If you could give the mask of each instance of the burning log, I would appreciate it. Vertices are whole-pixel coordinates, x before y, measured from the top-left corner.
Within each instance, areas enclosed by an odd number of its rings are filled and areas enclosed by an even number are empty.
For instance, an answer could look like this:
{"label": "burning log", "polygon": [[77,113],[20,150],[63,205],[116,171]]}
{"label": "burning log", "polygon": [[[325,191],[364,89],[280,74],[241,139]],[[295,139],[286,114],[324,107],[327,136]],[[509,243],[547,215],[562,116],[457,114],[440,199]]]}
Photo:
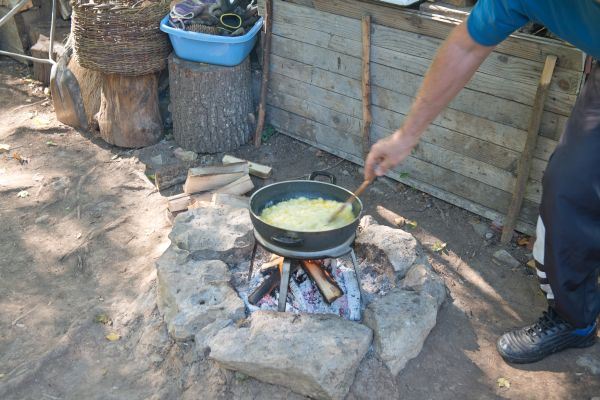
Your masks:
{"label": "burning log", "polygon": [[281,276],[278,268],[276,268],[267,278],[263,280],[259,286],[248,296],[248,302],[253,305],[255,305],[265,296],[273,292],[279,285]]}
{"label": "burning log", "polygon": [[269,273],[274,270],[277,269],[282,269],[281,265],[283,262],[284,258],[279,256],[266,263],[262,265],[261,266],[259,270],[264,274]]}
{"label": "burning log", "polygon": [[310,260],[301,260],[302,267],[310,278],[316,285],[319,291],[327,303],[330,304],[343,295],[342,290],[328,272],[324,270],[321,263]]}

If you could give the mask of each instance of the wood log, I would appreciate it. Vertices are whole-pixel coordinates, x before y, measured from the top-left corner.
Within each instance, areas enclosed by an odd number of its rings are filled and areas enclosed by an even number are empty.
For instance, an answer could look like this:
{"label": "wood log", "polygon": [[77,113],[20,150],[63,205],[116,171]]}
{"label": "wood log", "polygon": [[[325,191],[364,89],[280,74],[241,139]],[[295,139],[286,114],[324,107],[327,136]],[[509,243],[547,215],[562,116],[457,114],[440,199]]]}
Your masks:
{"label": "wood log", "polygon": [[239,179],[248,174],[249,170],[248,163],[236,163],[236,164],[190,168],[188,174],[184,187],[184,192],[190,194],[213,190],[229,184]]}
{"label": "wood log", "polygon": [[264,34],[261,41],[262,46],[262,69],[263,67],[258,114],[258,119],[256,129],[254,135],[254,143],[257,147],[261,145],[262,132],[264,127],[266,112],[266,101],[270,69],[271,38],[272,34],[273,14],[273,9],[272,0],[266,0],[265,6],[266,10],[265,17],[266,21]]}
{"label": "wood log", "polygon": [[[33,62],[33,78],[41,82],[46,86],[49,86],[50,82],[50,74],[52,65],[45,63]],[[37,42],[30,49],[32,57],[44,59],[48,59],[49,46],[50,42],[48,36],[40,35]],[[53,50],[53,59],[56,60],[65,52],[64,46],[59,42],[55,42]]]}
{"label": "wood log", "polygon": [[270,261],[263,264],[261,266],[258,270],[262,273],[267,273],[273,269],[280,269],[282,268],[282,264],[284,260],[284,257],[280,256],[279,256],[274,259],[270,260]]}
{"label": "wood log", "polygon": [[227,205],[239,208],[249,208],[249,199],[248,197],[232,194],[225,193],[221,193],[217,192],[212,195],[211,203],[215,205]]}
{"label": "wood log", "polygon": [[68,67],[75,77],[79,85],[85,113],[88,121],[88,125],[92,130],[97,131],[98,129],[98,123],[95,118],[100,108],[101,90],[103,79],[102,73],[80,66],[75,57],[71,57],[68,64]]}
{"label": "wood log", "polygon": [[[271,176],[272,172],[272,168],[268,166],[263,165],[248,161],[249,167],[249,173],[254,176],[265,179]],[[246,162],[246,160],[240,159],[236,157],[228,155],[225,155],[222,160],[222,164],[229,164],[233,163]]]}
{"label": "wood log", "polygon": [[212,204],[209,202],[210,198],[210,194],[205,193],[197,195],[191,195],[184,193],[182,193],[177,195],[171,196],[167,198],[169,212],[170,211],[173,213],[184,211],[190,208],[199,207],[203,202],[207,205]]}
{"label": "wood log", "polygon": [[238,195],[242,195],[254,189],[254,185],[249,175],[246,174],[240,178],[233,182],[216,190],[217,193]]}
{"label": "wood log", "polygon": [[343,291],[341,289],[330,275],[323,267],[321,263],[310,260],[302,260],[301,263],[302,267],[309,277],[315,284],[326,302],[330,304],[343,295]]}
{"label": "wood log", "polygon": [[186,180],[189,168],[184,165],[176,164],[178,165],[174,165],[164,166],[159,169],[155,172],[155,184],[159,191],[167,189],[176,185],[184,183]]}
{"label": "wood log", "polygon": [[[253,305],[256,305],[262,298],[271,293],[276,289],[280,282],[281,277],[279,269],[275,268],[267,278],[261,282],[261,283],[248,297],[248,302]],[[283,263],[283,257],[280,262]]]}
{"label": "wood log", "polygon": [[145,147],[156,143],[163,137],[163,126],[160,115],[158,97],[158,78],[156,74],[150,74],[139,76],[127,76],[112,74],[106,74],[103,80],[102,85],[100,109],[96,117],[100,130],[100,135],[106,142],[121,147],[132,148]]}
{"label": "wood log", "polygon": [[362,82],[362,113],[363,117],[362,122],[362,134],[363,156],[366,159],[371,147],[371,126],[372,122],[371,105],[371,75],[370,70],[371,36],[371,18],[369,14],[362,17]]}
{"label": "wood log", "polygon": [[169,59],[169,73],[174,139],[182,148],[200,153],[211,153],[231,151],[248,142],[251,135],[251,114],[253,113],[250,62],[248,58],[239,65],[232,67],[226,67],[186,61],[172,54]]}
{"label": "wood log", "polygon": [[520,213],[530,173],[533,156],[541,123],[542,114],[544,105],[557,61],[557,56],[549,55],[546,59],[545,65],[541,75],[531,116],[526,142],[519,162],[513,195],[505,220],[501,237],[501,243],[506,244],[511,240],[517,219]]}

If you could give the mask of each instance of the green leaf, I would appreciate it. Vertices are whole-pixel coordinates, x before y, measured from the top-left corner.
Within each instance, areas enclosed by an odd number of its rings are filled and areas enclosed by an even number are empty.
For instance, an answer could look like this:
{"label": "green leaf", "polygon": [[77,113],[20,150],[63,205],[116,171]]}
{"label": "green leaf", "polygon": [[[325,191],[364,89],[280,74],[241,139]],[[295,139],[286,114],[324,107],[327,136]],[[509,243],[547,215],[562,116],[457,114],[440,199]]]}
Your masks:
{"label": "green leaf", "polygon": [[436,252],[440,252],[446,249],[447,243],[435,242],[432,247],[432,251]]}

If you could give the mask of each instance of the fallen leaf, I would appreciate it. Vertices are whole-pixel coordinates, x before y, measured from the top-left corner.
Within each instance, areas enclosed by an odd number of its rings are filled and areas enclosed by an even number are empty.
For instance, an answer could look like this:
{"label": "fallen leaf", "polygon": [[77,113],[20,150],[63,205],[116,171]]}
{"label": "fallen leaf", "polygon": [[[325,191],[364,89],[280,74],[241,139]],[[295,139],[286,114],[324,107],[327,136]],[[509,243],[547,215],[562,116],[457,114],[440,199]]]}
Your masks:
{"label": "fallen leaf", "polygon": [[517,240],[517,244],[520,246],[527,246],[529,244],[530,238],[526,236],[522,236]]}
{"label": "fallen leaf", "polygon": [[149,175],[146,176],[150,179],[150,180],[155,181],[156,179],[155,175],[153,174]]}
{"label": "fallen leaf", "polygon": [[29,192],[25,190],[23,190],[17,193],[17,197],[22,198],[28,197],[29,196]]}
{"label": "fallen leaf", "polygon": [[6,144],[4,144],[0,143],[0,153],[8,152],[10,149],[10,145]]}
{"label": "fallen leaf", "polygon": [[416,221],[406,220],[406,226],[412,229],[415,229],[417,226],[418,225]]}
{"label": "fallen leaf", "polygon": [[28,163],[29,161],[29,159],[22,156],[21,155],[21,154],[17,152],[13,152],[13,153],[12,157],[16,160],[20,162],[22,164]]}
{"label": "fallen leaf", "polygon": [[407,172],[401,172],[399,175],[400,178],[409,178],[410,176],[411,175]]}
{"label": "fallen leaf", "polygon": [[448,243],[435,242],[432,247],[432,251],[436,252],[440,252],[444,250],[446,248],[447,244]]}
{"label": "fallen leaf", "polygon": [[497,379],[497,383],[498,387],[503,388],[510,388],[510,382],[508,379],[501,377]]}
{"label": "fallen leaf", "polygon": [[121,337],[120,335],[114,332],[112,332],[107,335],[106,334],[106,339],[110,341],[116,341],[120,339]]}
{"label": "fallen leaf", "polygon": [[97,314],[95,318],[95,322],[105,325],[110,325],[112,324],[112,320],[110,318],[107,314]]}
{"label": "fallen leaf", "polygon": [[51,141],[47,141],[46,144],[49,146],[58,146],[58,144],[50,140]]}
{"label": "fallen leaf", "polygon": [[5,374],[1,373],[0,374],[0,379],[4,378]]}
{"label": "fallen leaf", "polygon": [[531,268],[533,269],[537,269],[536,264],[534,259],[530,260],[529,260],[526,265]]}
{"label": "fallen leaf", "polygon": [[119,154],[114,154],[111,158],[111,160],[114,160],[118,158],[119,156]]}

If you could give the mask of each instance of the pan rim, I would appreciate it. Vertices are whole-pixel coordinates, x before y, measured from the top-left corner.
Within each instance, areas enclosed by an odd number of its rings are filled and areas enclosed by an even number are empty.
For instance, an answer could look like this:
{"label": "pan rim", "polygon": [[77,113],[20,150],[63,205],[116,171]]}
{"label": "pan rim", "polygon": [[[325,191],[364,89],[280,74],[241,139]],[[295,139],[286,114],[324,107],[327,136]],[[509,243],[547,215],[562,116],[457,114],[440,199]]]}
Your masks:
{"label": "pan rim", "polygon": [[292,233],[307,234],[316,234],[332,232],[345,228],[356,223],[357,220],[361,217],[364,207],[360,197],[355,198],[360,207],[359,212],[352,221],[345,225],[335,228],[325,230],[313,231],[307,231],[291,230],[279,227],[268,223],[261,219],[260,216],[255,213],[253,209],[253,202],[257,194],[273,186],[292,183],[308,183],[329,186],[342,190],[347,193],[348,197],[352,196],[354,194],[347,189],[338,185],[326,182],[311,180],[301,180],[298,179],[294,180],[290,180],[273,183],[262,187],[252,194],[250,198],[250,204],[249,211],[251,215],[262,223],[270,227]]}

